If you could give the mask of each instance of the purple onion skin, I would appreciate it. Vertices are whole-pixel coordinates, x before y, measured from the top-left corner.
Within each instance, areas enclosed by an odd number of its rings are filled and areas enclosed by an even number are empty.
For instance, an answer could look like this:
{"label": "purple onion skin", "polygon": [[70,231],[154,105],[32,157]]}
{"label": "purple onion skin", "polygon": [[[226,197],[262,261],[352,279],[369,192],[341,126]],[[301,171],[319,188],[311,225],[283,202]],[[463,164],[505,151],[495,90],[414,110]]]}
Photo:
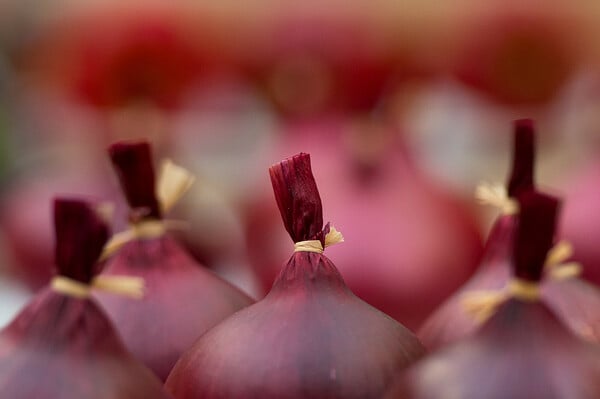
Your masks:
{"label": "purple onion skin", "polygon": [[110,316],[129,350],[164,381],[182,353],[192,345],[199,336],[225,318],[254,302],[251,298],[207,269],[200,266],[169,234],[156,239],[138,240],[127,243],[106,265],[103,275],[122,275],[143,277],[146,285],[144,298],[138,300],[107,294],[95,294],[98,300]]}
{"label": "purple onion skin", "polygon": [[559,317],[572,332],[584,339],[596,343],[600,343],[600,292],[596,286],[580,278],[569,278],[571,279],[559,280],[546,279],[542,287],[542,294],[545,302]]}
{"label": "purple onion skin", "polygon": [[597,152],[591,164],[587,165],[584,170],[579,170],[570,180],[567,186],[563,189],[566,193],[566,198],[564,210],[564,216],[561,228],[561,236],[573,243],[575,250],[574,259],[584,265],[583,277],[597,285],[600,285],[600,245],[598,245],[598,237],[600,233],[600,188],[600,152]]}
{"label": "purple onion skin", "polygon": [[425,350],[412,333],[389,317],[357,298],[347,287],[333,263],[325,256],[314,253],[299,252],[294,254],[282,270],[268,295],[261,301],[235,314],[205,334],[177,363],[167,381],[166,388],[178,399],[207,398],[380,398],[394,374],[422,356]]}
{"label": "purple onion skin", "polygon": [[480,267],[474,276],[427,319],[417,334],[427,349],[433,351],[474,333],[480,326],[474,318],[466,312],[462,302],[462,297],[466,292],[482,290],[499,290],[506,284],[511,274],[510,256],[512,249],[512,242],[516,225],[516,218],[511,215],[504,215],[497,220],[492,229],[484,250],[484,256]]}
{"label": "purple onion skin", "polygon": [[58,398],[63,399],[167,399],[171,396],[164,391],[159,380],[146,368],[127,352],[106,316],[93,301],[68,297],[46,288],[0,333],[0,390],[3,398],[34,399]]}
{"label": "purple onion skin", "polygon": [[510,299],[473,338],[443,350],[415,365],[398,381],[385,397],[389,399],[395,398],[410,399],[448,399],[452,398],[471,399],[563,399],[567,398],[592,399],[600,397],[600,349],[575,337],[563,326],[554,313],[541,303],[526,303]]}

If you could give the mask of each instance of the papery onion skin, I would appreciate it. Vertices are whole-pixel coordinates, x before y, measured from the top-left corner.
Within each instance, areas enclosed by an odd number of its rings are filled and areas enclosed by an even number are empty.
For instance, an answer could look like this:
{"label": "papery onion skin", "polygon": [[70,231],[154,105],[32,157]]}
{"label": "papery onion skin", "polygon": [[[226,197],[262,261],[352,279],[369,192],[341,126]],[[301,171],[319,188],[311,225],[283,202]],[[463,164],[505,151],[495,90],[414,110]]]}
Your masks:
{"label": "papery onion skin", "polygon": [[561,399],[568,398],[591,399],[600,397],[600,352],[597,346],[581,341],[563,326],[554,313],[541,303],[525,303],[512,299],[503,306],[475,336],[456,345],[446,348],[417,364],[390,391],[385,397],[389,399],[397,398],[408,399],[444,399],[448,398],[477,399]]}
{"label": "papery onion skin", "polygon": [[395,371],[405,367],[424,353],[414,336],[403,327],[354,296],[345,285],[334,265],[326,257],[316,254],[296,253],[285,267],[270,293],[260,302],[236,314],[205,334],[178,362],[167,381],[166,388],[178,399],[202,397],[207,398],[229,397],[234,398],[379,398]]}
{"label": "papery onion skin", "polygon": [[[206,333],[177,363],[166,383],[167,389],[178,399],[199,398],[379,398],[385,390],[393,375],[423,355],[424,349],[415,336],[401,325],[356,297],[347,287],[333,263],[323,254],[311,252],[295,252],[281,271],[269,294],[261,301],[235,314]],[[311,171],[308,154],[300,154],[271,167],[272,182],[286,227],[295,242],[306,240],[323,240],[322,221],[321,204]]]}
{"label": "papery onion skin", "polygon": [[[179,357],[190,347],[199,336],[222,320],[253,302],[251,298],[196,262],[168,232],[159,236],[150,238],[136,238],[124,245],[107,262],[102,275],[122,275],[143,277],[145,284],[144,297],[136,301],[104,294],[96,295],[99,301],[111,317],[129,350],[164,381]],[[108,149],[131,210],[130,219],[133,223],[149,221],[161,222],[163,213],[157,197],[151,150],[148,141],[117,142]]]}
{"label": "papery onion skin", "polygon": [[418,331],[418,335],[423,343],[429,350],[433,351],[474,333],[480,326],[474,318],[466,312],[462,302],[462,295],[472,290],[494,290],[501,289],[510,278],[510,253],[512,249],[512,241],[516,225],[516,218],[512,215],[504,215],[496,221],[487,242],[480,268],[474,276],[430,316]]}
{"label": "papery onion skin", "polygon": [[600,304],[600,292],[597,286],[579,277],[561,279],[546,279],[542,287],[542,295],[549,308],[553,310],[565,325],[569,327],[574,333],[584,339],[594,343],[600,343]]}
{"label": "papery onion skin", "polygon": [[251,304],[253,300],[236,288],[196,262],[173,237],[167,236],[149,240],[137,240],[126,244],[108,263],[102,275],[126,275],[143,277],[145,281],[145,296],[138,301],[99,293],[95,296],[109,314],[127,347],[134,355],[155,372],[158,377],[164,381],[181,354],[193,344],[197,337],[233,313]]}
{"label": "papery onion skin", "polygon": [[0,333],[0,389],[3,397],[25,399],[59,398],[64,399],[98,398],[131,399],[165,399],[170,397],[162,388],[159,380],[126,350],[105,313],[92,301],[67,297],[46,288]]}

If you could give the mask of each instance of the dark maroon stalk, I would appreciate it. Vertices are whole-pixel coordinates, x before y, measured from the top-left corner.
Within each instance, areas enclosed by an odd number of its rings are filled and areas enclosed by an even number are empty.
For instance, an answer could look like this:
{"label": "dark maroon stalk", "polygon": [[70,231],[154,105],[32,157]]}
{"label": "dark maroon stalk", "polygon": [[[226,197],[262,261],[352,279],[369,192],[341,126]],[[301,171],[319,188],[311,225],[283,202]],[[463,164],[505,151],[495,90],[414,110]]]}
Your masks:
{"label": "dark maroon stalk", "polygon": [[312,172],[309,154],[301,153],[270,167],[269,171],[275,196],[285,227],[294,242],[315,239],[322,239],[317,237],[321,232],[323,226],[322,205],[318,190]]}
{"label": "dark maroon stalk", "polygon": [[530,190],[534,188],[535,145],[535,132],[533,120],[529,119],[514,120],[514,143],[513,152],[512,169],[507,186],[509,198],[517,196],[520,192]]}
{"label": "dark maroon stalk", "polygon": [[108,150],[112,163],[117,174],[123,191],[131,209],[131,216],[134,221],[144,218],[161,218],[161,212],[160,205],[156,196],[155,175],[150,145],[147,141],[140,141],[136,142],[119,142],[110,146]]}
{"label": "dark maroon stalk", "polygon": [[55,199],[54,204],[54,211],[56,246],[55,256],[58,273],[69,278],[86,284],[90,282],[94,273],[94,266],[98,259],[109,236],[108,228],[104,221],[98,217],[97,212],[87,203],[81,200],[71,199]]}
{"label": "dark maroon stalk", "polygon": [[534,191],[521,193],[518,198],[520,207],[519,220],[514,241],[513,255],[514,275],[519,278],[535,282],[541,281],[547,254],[553,244],[561,200],[555,197]]}

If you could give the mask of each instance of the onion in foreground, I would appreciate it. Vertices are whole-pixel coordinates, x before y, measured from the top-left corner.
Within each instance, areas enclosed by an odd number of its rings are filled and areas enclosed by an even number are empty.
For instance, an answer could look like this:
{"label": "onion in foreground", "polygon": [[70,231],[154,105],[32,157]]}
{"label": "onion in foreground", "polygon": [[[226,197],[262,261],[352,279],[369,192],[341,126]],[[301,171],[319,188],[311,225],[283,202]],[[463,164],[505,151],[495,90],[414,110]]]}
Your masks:
{"label": "onion in foreground", "polygon": [[275,195],[286,229],[295,243],[295,252],[281,271],[270,292],[263,300],[237,313],[206,333],[177,363],[167,381],[166,387],[177,399],[211,398],[380,398],[393,375],[420,357],[425,350],[412,333],[389,317],[357,298],[347,287],[337,269],[329,259],[323,255],[323,248],[342,239],[340,234],[328,224],[323,228],[321,200],[311,171],[309,154],[300,154],[272,166],[270,172]]}

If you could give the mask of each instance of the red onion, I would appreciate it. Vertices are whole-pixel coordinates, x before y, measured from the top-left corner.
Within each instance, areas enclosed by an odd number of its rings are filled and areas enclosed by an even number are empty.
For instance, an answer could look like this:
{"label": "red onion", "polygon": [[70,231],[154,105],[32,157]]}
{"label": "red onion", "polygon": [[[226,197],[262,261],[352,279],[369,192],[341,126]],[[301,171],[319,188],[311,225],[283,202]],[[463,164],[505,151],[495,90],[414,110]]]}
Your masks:
{"label": "red onion", "polygon": [[141,8],[119,3],[106,3],[88,7],[65,7],[59,16],[49,13],[44,24],[39,24],[32,39],[24,45],[20,54],[23,70],[32,74],[39,84],[68,91],[69,95],[93,106],[112,109],[144,103],[166,110],[179,106],[202,73],[206,72],[209,57],[204,55],[201,44],[202,38],[193,37],[195,30],[187,8],[180,6],[152,4]]}
{"label": "red onion", "polygon": [[508,197],[504,204],[498,202],[498,206],[504,206],[503,215],[496,221],[488,238],[481,264],[476,274],[438,308],[427,320],[419,330],[418,335],[428,349],[433,350],[474,332],[479,326],[473,318],[465,312],[462,300],[463,295],[467,292],[477,290],[499,289],[504,285],[510,276],[510,259],[516,224],[515,210],[513,198],[520,192],[533,189],[534,179],[534,135],[533,124],[531,120],[524,119],[515,121],[514,132],[514,147],[512,169],[507,186]]}
{"label": "red onion", "polygon": [[[352,21],[346,21],[338,15],[333,18],[322,17],[316,18],[306,14],[291,13],[288,11],[279,16],[278,20],[267,27],[259,42],[246,57],[244,68],[251,79],[256,82],[279,110],[287,116],[298,117],[321,115],[333,112],[358,112],[371,110],[379,100],[394,69],[394,61],[389,51],[381,51],[381,43],[377,43],[373,33],[366,25]],[[239,52],[248,52],[245,48]]]}
{"label": "red onion", "polygon": [[200,265],[165,231],[169,223],[161,218],[172,204],[162,187],[165,183],[170,184],[180,196],[190,184],[190,176],[181,169],[176,169],[180,175],[163,175],[156,188],[150,145],[146,142],[120,142],[111,146],[109,152],[131,210],[130,219],[131,229],[123,234],[129,235],[126,241],[107,262],[103,275],[123,275],[140,276],[146,281],[147,289],[144,298],[138,301],[126,301],[117,297],[104,295],[97,297],[111,317],[130,351],[164,380],[179,357],[205,331],[236,311],[252,303],[251,299],[239,290]]}
{"label": "red onion", "polygon": [[473,12],[472,20],[465,21],[459,47],[453,56],[452,67],[456,76],[463,82],[489,96],[495,100],[507,104],[534,104],[545,103],[552,100],[567,81],[577,66],[578,44],[577,30],[579,26],[568,17],[563,7],[538,7],[527,9],[527,5],[508,5],[502,1],[487,3],[483,8]]}
{"label": "red onion", "polygon": [[600,397],[600,350],[573,335],[559,320],[557,316],[540,299],[540,280],[543,274],[545,260],[553,240],[559,201],[552,197],[531,191],[519,195],[520,213],[514,248],[514,275],[503,294],[503,300],[492,317],[474,337],[442,350],[424,359],[413,367],[399,380],[386,397],[408,399],[431,398],[494,399],[517,398],[567,398],[590,399]]}
{"label": "red onion", "polygon": [[566,188],[566,199],[564,213],[564,219],[561,225],[561,236],[573,243],[576,250],[574,258],[585,266],[583,275],[596,284],[600,284],[600,249],[597,238],[600,233],[600,206],[598,202],[600,195],[600,156],[575,176]]}
{"label": "red onion", "polygon": [[[371,125],[349,128],[347,120],[330,120],[297,126],[288,132],[280,151],[310,150],[316,160],[315,169],[323,183],[323,196],[332,206],[329,212],[348,238],[362,243],[356,247],[331,249],[347,284],[359,297],[410,328],[418,328],[424,319],[471,276],[480,259],[481,243],[478,225],[472,213],[441,186],[416,169],[410,157],[389,128],[371,121]],[[254,217],[248,235],[253,264],[265,286],[269,287],[276,275],[276,263],[271,255],[284,252],[284,236],[277,233],[275,220],[265,224],[268,212],[263,198],[260,213],[266,217]]]}
{"label": "red onion", "polygon": [[[507,212],[497,220],[488,239],[484,258],[478,272],[458,291],[441,306],[424,324],[418,334],[427,348],[434,350],[473,333],[479,328],[479,323],[465,312],[463,298],[471,292],[479,290],[499,289],[508,281],[510,274],[511,254],[516,226],[517,215],[510,209],[512,200],[506,199]],[[600,342],[600,315],[596,304],[600,305],[600,291],[594,286],[579,278],[579,266],[571,264],[559,264],[571,257],[569,247],[563,243],[556,246],[552,254],[563,249],[567,251],[554,262],[548,262],[546,272],[549,276],[541,288],[547,304],[573,332],[589,340]],[[533,190],[534,158],[534,139],[533,122],[526,119],[515,121],[515,140],[513,168],[508,185],[508,197],[514,197],[524,191]]]}
{"label": "red onion", "polygon": [[145,399],[170,397],[162,389],[160,381],[145,367],[131,356],[124,347],[108,318],[95,302],[89,298],[90,285],[94,285],[94,266],[108,237],[108,228],[99,215],[97,208],[84,201],[76,199],[57,199],[54,204],[54,212],[56,235],[56,262],[59,274],[53,279],[51,286],[41,291],[38,295],[0,334],[0,387],[3,397],[24,399],[45,398],[77,399],[86,398]]}
{"label": "red onion", "polygon": [[261,301],[235,314],[206,333],[182,356],[167,380],[166,386],[177,399],[226,397],[231,398],[379,398],[392,375],[424,354],[422,346],[410,331],[354,296],[331,261],[321,253],[323,249],[337,233],[328,223],[323,229],[322,205],[310,166],[310,156],[302,153],[269,168],[275,195],[286,229],[295,243],[296,250],[281,272],[268,295]]}

